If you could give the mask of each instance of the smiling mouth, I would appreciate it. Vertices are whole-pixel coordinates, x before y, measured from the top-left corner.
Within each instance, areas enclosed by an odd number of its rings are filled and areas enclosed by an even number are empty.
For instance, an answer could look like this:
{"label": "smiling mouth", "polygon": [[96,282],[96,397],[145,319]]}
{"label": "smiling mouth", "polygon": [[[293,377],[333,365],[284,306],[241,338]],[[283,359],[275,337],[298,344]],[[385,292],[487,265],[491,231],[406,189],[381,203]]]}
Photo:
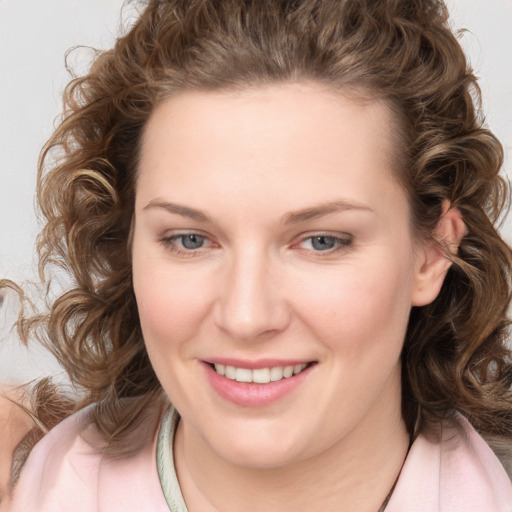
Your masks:
{"label": "smiling mouth", "polygon": [[269,367],[254,369],[241,368],[228,365],[218,364],[210,364],[216,373],[227,378],[234,381],[246,383],[267,384],[271,382],[276,382],[293,377],[299,374],[314,363],[314,362],[294,365]]}

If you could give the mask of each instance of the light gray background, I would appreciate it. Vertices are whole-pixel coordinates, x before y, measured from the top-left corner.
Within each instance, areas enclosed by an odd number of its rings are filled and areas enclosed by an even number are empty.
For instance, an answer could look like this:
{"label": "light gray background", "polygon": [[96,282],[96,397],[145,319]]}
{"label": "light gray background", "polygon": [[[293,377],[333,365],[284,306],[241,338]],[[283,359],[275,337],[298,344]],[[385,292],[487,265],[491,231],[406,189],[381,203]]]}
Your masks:
{"label": "light gray background", "polygon": [[[0,0],[0,278],[10,278],[19,282],[36,279],[33,246],[38,227],[34,211],[34,191],[38,153],[54,127],[54,119],[59,114],[61,93],[69,77],[64,65],[64,53],[76,44],[108,49],[122,25],[121,8],[124,0]],[[448,0],[454,27],[470,30],[462,38],[462,42],[481,81],[488,124],[505,146],[506,154],[505,171],[512,176],[512,0]],[[0,383],[19,383],[43,374],[54,373],[59,370],[47,355],[33,349],[28,352],[17,346],[14,336],[8,334],[7,325],[14,315],[15,303],[10,298],[4,303],[3,314],[8,318],[0,321],[3,334],[0,338]],[[503,226],[503,232],[508,241],[512,240],[512,218]],[[126,5],[123,18],[127,19],[134,13],[133,5]],[[85,68],[75,56],[72,62],[79,70]],[[87,52],[77,52],[78,56]]]}

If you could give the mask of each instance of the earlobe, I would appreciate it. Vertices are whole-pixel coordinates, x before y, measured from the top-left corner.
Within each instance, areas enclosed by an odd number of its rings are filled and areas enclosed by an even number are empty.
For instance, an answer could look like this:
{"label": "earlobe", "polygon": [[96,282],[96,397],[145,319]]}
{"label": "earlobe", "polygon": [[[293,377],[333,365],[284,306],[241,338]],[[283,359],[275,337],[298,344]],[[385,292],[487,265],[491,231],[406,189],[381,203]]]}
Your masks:
{"label": "earlobe", "polygon": [[419,252],[412,299],[412,306],[422,306],[431,303],[438,295],[444,281],[446,274],[452,263],[450,258],[456,255],[461,240],[466,233],[466,228],[460,211],[456,208],[452,208],[446,200],[443,204],[443,213],[435,230],[431,240],[426,241]]}

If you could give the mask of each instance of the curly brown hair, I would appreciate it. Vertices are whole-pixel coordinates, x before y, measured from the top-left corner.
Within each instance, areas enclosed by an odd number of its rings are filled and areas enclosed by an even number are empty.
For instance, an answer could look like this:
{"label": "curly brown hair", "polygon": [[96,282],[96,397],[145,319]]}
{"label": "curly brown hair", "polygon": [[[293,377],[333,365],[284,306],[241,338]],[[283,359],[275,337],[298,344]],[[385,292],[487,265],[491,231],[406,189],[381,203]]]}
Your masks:
{"label": "curly brown hair", "polygon": [[26,320],[21,327],[36,330],[84,394],[79,406],[95,402],[94,422],[119,450],[148,405],[164,395],[147,356],[132,288],[130,245],[139,149],[143,128],[156,105],[177,92],[188,90],[222,90],[282,82],[312,81],[342,92],[353,91],[366,97],[386,100],[397,119],[397,176],[409,194],[413,225],[418,236],[431,237],[447,201],[461,212],[467,230],[437,299],[428,306],[413,308],[403,349],[403,415],[410,433],[420,431],[425,422],[445,417],[456,410],[467,416],[482,435],[512,437],[511,365],[507,339],[512,253],[495,228],[508,199],[505,182],[498,175],[503,159],[501,144],[483,125],[478,86],[455,35],[449,27],[447,8],[438,0],[168,0],[147,2],[131,29],[108,51],[98,54],[86,76],[75,78],[65,90],[63,119],[42,152],[39,170],[38,201],[46,223],[38,242],[41,275],[54,264],[63,268],[73,276],[73,286],[54,301],[48,313]]}

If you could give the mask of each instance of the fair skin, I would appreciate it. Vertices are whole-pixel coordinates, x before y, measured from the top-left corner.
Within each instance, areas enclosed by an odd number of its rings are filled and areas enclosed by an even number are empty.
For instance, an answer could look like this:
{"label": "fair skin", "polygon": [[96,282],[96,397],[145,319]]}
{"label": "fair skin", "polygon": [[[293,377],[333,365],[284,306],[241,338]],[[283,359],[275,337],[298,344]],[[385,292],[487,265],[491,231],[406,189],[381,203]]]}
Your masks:
{"label": "fair skin", "polygon": [[[411,306],[427,304],[436,297],[449,264],[437,245],[418,242],[411,230],[408,200],[394,173],[393,118],[383,102],[359,102],[311,83],[276,85],[233,92],[186,92],[165,101],[155,110],[145,130],[137,183],[133,248],[133,282],[146,346],[157,376],[182,417],[175,438],[175,465],[189,511],[298,511],[323,510],[376,512],[396,479],[410,442],[401,414],[400,355]],[[448,211],[438,233],[449,242],[457,237],[460,221]],[[287,366],[303,364],[296,376],[282,378]],[[226,372],[231,365],[236,380],[218,374]],[[247,377],[264,382],[241,382]],[[270,373],[278,380],[267,383]]]}
{"label": "fair skin", "polygon": [[4,508],[10,504],[11,480],[11,468],[13,460],[13,455],[17,446],[34,425],[30,417],[18,404],[23,402],[23,398],[20,394],[18,389],[14,387],[2,386],[0,389],[0,495],[0,502]]}

